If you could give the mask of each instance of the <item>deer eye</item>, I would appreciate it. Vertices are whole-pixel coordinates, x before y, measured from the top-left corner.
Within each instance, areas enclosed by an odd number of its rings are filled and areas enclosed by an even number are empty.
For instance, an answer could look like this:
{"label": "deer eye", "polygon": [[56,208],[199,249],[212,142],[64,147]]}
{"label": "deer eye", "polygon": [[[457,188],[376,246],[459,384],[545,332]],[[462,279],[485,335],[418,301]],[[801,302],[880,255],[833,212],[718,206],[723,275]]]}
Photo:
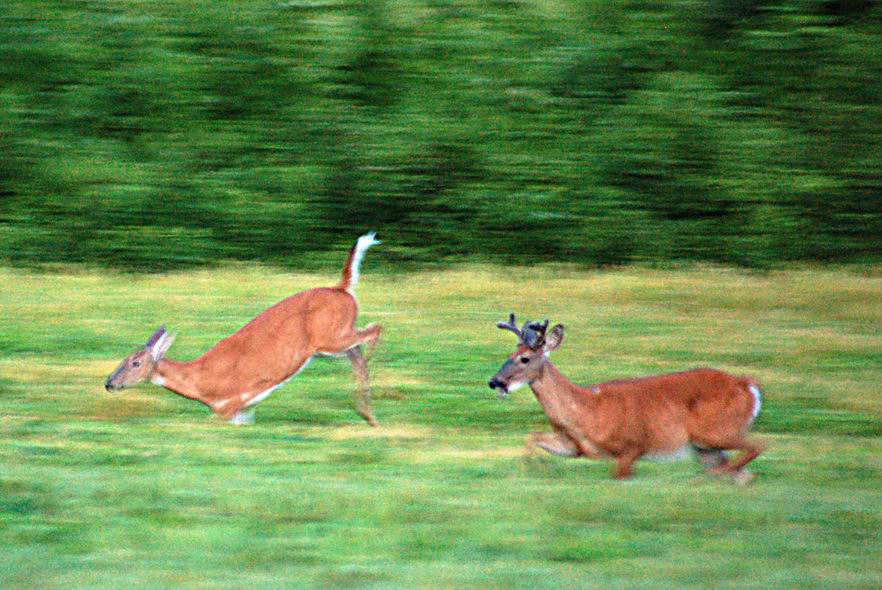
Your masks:
{"label": "deer eye", "polygon": [[138,367],[143,363],[139,360],[134,360],[133,359],[132,364],[134,367]]}
{"label": "deer eye", "polygon": [[523,364],[527,364],[530,362],[530,358],[526,357],[522,357],[521,356],[520,361]]}

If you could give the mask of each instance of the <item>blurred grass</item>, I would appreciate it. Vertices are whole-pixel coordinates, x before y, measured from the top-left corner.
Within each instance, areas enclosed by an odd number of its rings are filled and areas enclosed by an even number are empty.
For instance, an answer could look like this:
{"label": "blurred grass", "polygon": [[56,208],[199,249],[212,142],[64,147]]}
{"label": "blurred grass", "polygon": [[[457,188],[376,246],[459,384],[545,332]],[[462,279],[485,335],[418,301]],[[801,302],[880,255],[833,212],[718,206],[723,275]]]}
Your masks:
{"label": "blurred grass", "polygon": [[[382,275],[367,269],[359,289],[363,323],[381,322],[385,336],[371,365],[380,430],[366,428],[351,408],[352,377],[347,362],[322,359],[259,407],[254,427],[238,428],[217,422],[201,406],[149,385],[111,396],[102,391],[102,378],[161,322],[181,333],[170,356],[190,359],[282,297],[301,289],[333,283],[337,275],[291,274],[250,266],[142,277],[82,270],[56,274],[0,269],[0,390],[4,404],[0,431],[0,588],[134,587],[549,588],[597,587],[714,588],[878,588],[882,582],[882,470],[882,333],[882,278],[873,267],[864,272],[830,269],[753,274],[718,268],[586,272],[564,266],[467,268],[433,273]],[[703,477],[694,463],[640,463],[634,482],[613,483],[603,463],[521,455],[526,433],[549,428],[538,405],[527,390],[499,403],[484,384],[514,345],[493,323],[513,310],[523,318],[549,317],[567,325],[568,336],[555,361],[577,383],[709,364],[759,377],[767,393],[755,431],[770,447],[754,465],[761,478],[744,490]]]}

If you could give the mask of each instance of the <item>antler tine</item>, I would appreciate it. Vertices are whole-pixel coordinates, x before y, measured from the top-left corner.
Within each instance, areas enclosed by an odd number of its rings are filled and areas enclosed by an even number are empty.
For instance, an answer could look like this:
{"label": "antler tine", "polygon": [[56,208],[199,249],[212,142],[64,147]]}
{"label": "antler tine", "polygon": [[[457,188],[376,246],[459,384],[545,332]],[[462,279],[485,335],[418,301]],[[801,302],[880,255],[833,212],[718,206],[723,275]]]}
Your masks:
{"label": "antler tine", "polygon": [[511,312],[508,323],[502,322],[497,323],[498,328],[511,331],[517,335],[520,341],[524,340],[523,339],[523,332],[517,328],[515,321],[515,314]]}
{"label": "antler tine", "polygon": [[541,334],[544,334],[550,321],[547,319],[542,323],[535,321],[526,321],[522,329],[522,333],[526,333],[528,329]]}
{"label": "antler tine", "polygon": [[523,334],[522,340],[526,345],[535,350],[542,346],[545,340],[545,335],[549,322],[548,318],[543,323],[527,321],[524,325],[522,332]]}

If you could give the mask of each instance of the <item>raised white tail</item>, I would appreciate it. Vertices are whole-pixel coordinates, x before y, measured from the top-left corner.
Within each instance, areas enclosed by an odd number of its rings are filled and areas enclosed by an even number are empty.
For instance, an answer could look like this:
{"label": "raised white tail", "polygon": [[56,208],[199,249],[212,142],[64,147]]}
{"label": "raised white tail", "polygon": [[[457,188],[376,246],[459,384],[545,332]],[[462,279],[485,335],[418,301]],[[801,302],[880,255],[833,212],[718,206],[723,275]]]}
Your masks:
{"label": "raised white tail", "polygon": [[352,249],[344,267],[341,281],[338,287],[350,293],[353,293],[360,276],[360,267],[365,253],[371,246],[382,243],[375,239],[376,233],[370,232],[360,237]]}
{"label": "raised white tail", "polygon": [[188,362],[177,362],[164,358],[174,339],[163,327],[154,333],[143,347],[128,356],[110,376],[105,385],[108,391],[115,391],[147,380],[183,396],[202,402],[218,415],[236,424],[252,423],[254,407],[304,369],[314,356],[345,355],[349,357],[358,383],[357,412],[372,425],[378,425],[371,409],[367,365],[360,348],[364,344],[374,345],[382,329],[376,324],[362,329],[356,328],[358,309],[352,290],[358,279],[359,266],[365,251],[377,242],[372,232],[361,237],[352,249],[345,265],[341,282],[337,287],[312,289],[292,296],[267,309],[234,334],[222,340],[199,358]]}

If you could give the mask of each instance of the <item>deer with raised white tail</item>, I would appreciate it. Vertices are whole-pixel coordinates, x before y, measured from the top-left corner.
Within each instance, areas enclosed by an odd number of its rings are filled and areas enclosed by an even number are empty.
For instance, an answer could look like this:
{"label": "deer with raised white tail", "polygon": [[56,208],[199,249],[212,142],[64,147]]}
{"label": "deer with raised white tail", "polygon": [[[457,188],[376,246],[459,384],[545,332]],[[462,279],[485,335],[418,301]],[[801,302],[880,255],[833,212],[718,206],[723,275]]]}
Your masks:
{"label": "deer with raised white tail", "polygon": [[354,289],[358,281],[361,262],[367,249],[378,243],[373,232],[359,238],[349,254],[339,284],[333,287],[311,289],[292,296],[267,309],[238,331],[217,343],[213,348],[195,360],[183,362],[166,359],[165,355],[175,338],[162,327],[151,336],[144,347],[129,355],[107,379],[105,386],[108,391],[114,391],[146,381],[162,386],[182,396],[205,404],[217,415],[235,424],[253,424],[255,406],[305,368],[314,356],[345,354],[349,357],[358,383],[356,408],[359,414],[372,426],[378,425],[371,408],[367,366],[360,347],[365,344],[375,345],[381,331],[381,325],[371,325],[364,329],[356,329],[358,304],[354,296]]}
{"label": "deer with raised white tail", "polygon": [[[488,384],[501,398],[524,385],[530,386],[550,421],[554,433],[534,433],[527,441],[527,449],[539,448],[556,455],[568,457],[611,458],[616,461],[615,478],[630,478],[634,462],[644,456],[678,455],[685,451],[694,450],[705,469],[712,473],[730,475],[740,484],[750,483],[754,476],[743,468],[763,451],[763,445],[745,438],[761,407],[761,390],[754,379],[733,376],[715,369],[698,369],[677,373],[601,383],[584,387],[576,385],[563,376],[549,359],[549,355],[561,345],[565,328],[558,323],[546,336],[548,323],[527,322],[519,330],[512,313],[508,322],[498,322],[498,328],[514,332],[518,338],[518,347]],[[740,450],[740,455],[731,461],[726,456],[727,450]]]}

